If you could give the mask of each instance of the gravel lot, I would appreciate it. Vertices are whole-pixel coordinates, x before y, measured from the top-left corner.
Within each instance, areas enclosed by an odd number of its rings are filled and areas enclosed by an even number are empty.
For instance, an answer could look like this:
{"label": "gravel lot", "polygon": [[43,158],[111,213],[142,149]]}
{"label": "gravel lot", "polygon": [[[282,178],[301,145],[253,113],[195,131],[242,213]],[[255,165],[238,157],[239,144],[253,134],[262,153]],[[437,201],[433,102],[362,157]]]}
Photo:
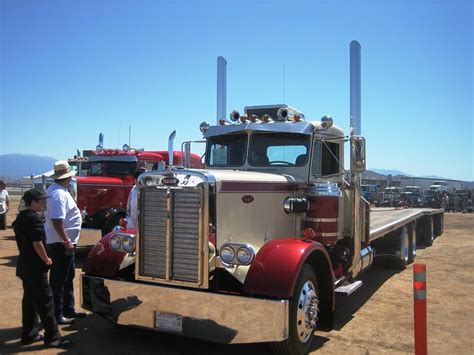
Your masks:
{"label": "gravel lot", "polygon": [[[17,251],[13,232],[11,228],[0,232],[0,275],[2,291],[0,295],[0,353],[39,353],[43,354],[66,353],[148,353],[171,354],[270,354],[268,344],[222,345],[140,330],[115,326],[98,316],[92,314],[70,326],[61,326],[61,332],[73,341],[73,346],[68,350],[53,350],[45,348],[41,342],[24,347],[19,344],[21,321],[21,304],[22,290],[20,280],[15,277]],[[347,298],[338,298],[335,320],[335,329],[329,332],[318,331],[312,348],[314,353],[334,354],[347,353],[356,354],[383,353],[406,354],[414,352],[413,335],[412,266],[401,272],[376,265],[362,275],[364,286]],[[428,340],[429,352],[433,354],[474,354],[474,305],[473,301],[474,287],[474,214],[445,214],[445,233],[436,239],[432,247],[418,250],[417,262],[427,264],[428,312]],[[86,232],[82,235],[77,274],[91,244],[98,238],[98,234]],[[15,196],[8,218],[9,227],[14,217],[18,201]]]}

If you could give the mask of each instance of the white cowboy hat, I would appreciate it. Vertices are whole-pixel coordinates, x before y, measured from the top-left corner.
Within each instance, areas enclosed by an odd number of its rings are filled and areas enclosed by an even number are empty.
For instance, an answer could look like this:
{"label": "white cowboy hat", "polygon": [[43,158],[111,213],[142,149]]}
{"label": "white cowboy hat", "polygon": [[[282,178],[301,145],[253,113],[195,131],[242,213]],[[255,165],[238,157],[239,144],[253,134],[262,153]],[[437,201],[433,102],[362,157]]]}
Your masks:
{"label": "white cowboy hat", "polygon": [[59,160],[61,161],[56,161],[54,165],[54,174],[50,177],[56,180],[60,180],[65,179],[71,177],[75,175],[75,172],[71,170],[70,166],[67,161],[63,160]]}

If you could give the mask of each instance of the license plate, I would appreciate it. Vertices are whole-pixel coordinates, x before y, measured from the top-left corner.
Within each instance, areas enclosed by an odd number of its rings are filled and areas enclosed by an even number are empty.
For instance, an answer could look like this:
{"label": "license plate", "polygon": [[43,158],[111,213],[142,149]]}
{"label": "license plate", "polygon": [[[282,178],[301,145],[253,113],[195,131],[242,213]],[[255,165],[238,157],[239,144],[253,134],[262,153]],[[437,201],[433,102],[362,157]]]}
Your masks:
{"label": "license plate", "polygon": [[160,312],[156,311],[155,314],[155,327],[160,330],[173,332],[178,333],[182,333],[182,321],[183,319],[181,315]]}

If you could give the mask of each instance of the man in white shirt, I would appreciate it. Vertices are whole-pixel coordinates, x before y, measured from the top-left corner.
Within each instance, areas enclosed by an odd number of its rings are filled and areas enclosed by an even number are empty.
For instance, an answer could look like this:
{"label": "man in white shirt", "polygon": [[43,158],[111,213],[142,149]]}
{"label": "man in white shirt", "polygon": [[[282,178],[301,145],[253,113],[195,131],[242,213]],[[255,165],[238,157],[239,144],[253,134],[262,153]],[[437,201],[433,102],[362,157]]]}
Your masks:
{"label": "man in white shirt", "polygon": [[6,219],[7,213],[9,209],[9,205],[10,201],[8,192],[6,189],[6,185],[4,181],[0,179],[0,229],[5,231],[6,227]]}
{"label": "man in white shirt", "polygon": [[50,272],[50,283],[53,293],[55,309],[55,315],[58,324],[71,324],[74,318],[85,317],[85,313],[76,312],[74,304],[74,296],[73,281],[75,274],[75,248],[79,240],[82,221],[80,211],[77,206],[76,202],[69,192],[68,188],[72,178],[75,173],[71,170],[67,161],[57,161],[54,165],[54,175],[52,175],[54,182],[46,191],[48,195],[45,226],[46,240],[48,252],[53,262]]}
{"label": "man in white shirt", "polygon": [[[138,188],[136,182],[130,191],[127,203],[127,212],[126,216],[127,224],[127,228],[132,229],[137,229],[138,209]],[[134,174],[135,180],[136,181],[141,173],[146,172],[146,170],[144,167],[140,167]]]}

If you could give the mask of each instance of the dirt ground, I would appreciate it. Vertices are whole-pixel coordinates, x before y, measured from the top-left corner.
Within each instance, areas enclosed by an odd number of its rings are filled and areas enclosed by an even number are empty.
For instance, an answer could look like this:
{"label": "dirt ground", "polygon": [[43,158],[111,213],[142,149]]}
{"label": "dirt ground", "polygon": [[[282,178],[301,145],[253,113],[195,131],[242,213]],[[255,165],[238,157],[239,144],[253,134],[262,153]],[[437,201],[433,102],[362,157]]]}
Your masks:
{"label": "dirt ground", "polygon": [[[13,232],[10,226],[14,217],[18,201],[14,199],[12,209],[8,216],[8,229],[0,233],[0,353],[38,353],[45,354],[68,353],[140,353],[179,354],[270,354],[270,347],[266,344],[223,345],[141,330],[115,326],[99,316],[92,314],[70,326],[61,326],[61,332],[72,340],[73,346],[68,350],[53,350],[45,348],[41,342],[22,347],[19,342],[21,328],[21,304],[22,290],[20,282],[15,276],[17,253]],[[376,265],[362,275],[363,286],[348,298],[338,298],[334,330],[328,332],[318,331],[312,347],[314,353],[334,354],[347,353],[356,354],[383,353],[406,354],[414,352],[413,319],[412,266],[401,272]],[[436,239],[432,247],[418,250],[416,262],[427,264],[428,323],[428,349],[431,354],[474,354],[474,218],[474,214],[445,214],[445,230],[443,235]],[[84,232],[79,250],[77,275],[91,244],[98,238],[98,234]],[[76,282],[76,296],[78,301],[78,282]]]}

